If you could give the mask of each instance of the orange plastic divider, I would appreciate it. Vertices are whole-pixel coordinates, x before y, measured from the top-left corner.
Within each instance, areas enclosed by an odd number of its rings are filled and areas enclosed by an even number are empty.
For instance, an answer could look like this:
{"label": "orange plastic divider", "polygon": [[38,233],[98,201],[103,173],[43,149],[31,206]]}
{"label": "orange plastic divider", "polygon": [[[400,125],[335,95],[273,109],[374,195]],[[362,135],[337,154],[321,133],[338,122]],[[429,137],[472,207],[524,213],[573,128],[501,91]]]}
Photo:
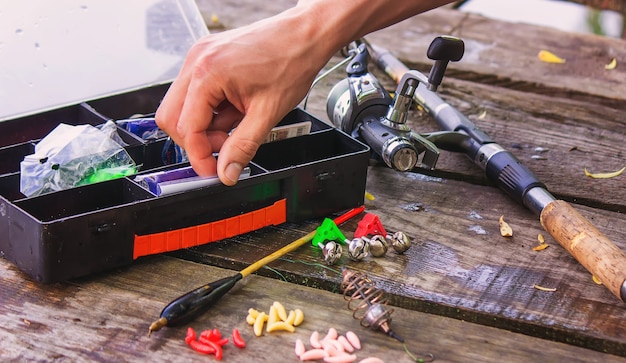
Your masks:
{"label": "orange plastic divider", "polygon": [[286,199],[281,199],[270,206],[232,217],[204,224],[163,232],[145,235],[135,235],[133,256],[134,260],[142,256],[167,252],[200,245],[232,237],[268,226],[286,223]]}

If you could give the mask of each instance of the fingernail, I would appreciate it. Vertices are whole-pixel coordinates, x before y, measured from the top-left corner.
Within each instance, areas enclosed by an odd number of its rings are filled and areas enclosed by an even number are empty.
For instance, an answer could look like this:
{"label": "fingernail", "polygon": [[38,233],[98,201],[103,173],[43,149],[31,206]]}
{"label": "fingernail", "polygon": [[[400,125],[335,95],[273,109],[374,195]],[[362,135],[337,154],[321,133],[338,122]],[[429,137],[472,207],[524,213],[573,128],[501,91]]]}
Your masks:
{"label": "fingernail", "polygon": [[224,177],[233,183],[231,185],[236,183],[238,180],[240,176],[243,169],[242,165],[238,163],[231,163],[226,167],[224,175]]}

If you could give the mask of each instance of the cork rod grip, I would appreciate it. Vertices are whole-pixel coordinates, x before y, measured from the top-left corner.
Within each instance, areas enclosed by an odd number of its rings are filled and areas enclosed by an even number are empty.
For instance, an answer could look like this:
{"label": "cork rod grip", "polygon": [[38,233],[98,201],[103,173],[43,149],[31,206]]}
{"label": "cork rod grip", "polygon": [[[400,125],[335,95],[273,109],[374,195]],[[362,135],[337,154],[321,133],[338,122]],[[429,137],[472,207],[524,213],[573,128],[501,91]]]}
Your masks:
{"label": "cork rod grip", "polygon": [[550,203],[542,210],[540,218],[542,226],[549,233],[592,274],[597,278],[615,295],[621,300],[625,301],[623,286],[626,279],[626,254],[620,249],[568,203],[559,199]]}

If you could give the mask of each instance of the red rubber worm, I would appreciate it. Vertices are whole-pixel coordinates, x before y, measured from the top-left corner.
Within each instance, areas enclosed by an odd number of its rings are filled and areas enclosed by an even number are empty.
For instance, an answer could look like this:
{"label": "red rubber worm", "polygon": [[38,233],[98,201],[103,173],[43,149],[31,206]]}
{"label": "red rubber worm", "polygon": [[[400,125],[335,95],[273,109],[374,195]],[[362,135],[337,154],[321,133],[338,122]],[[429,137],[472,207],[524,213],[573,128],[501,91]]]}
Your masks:
{"label": "red rubber worm", "polygon": [[237,347],[239,348],[243,348],[246,346],[246,342],[244,340],[241,336],[239,330],[236,328],[235,328],[232,333],[233,344]]}

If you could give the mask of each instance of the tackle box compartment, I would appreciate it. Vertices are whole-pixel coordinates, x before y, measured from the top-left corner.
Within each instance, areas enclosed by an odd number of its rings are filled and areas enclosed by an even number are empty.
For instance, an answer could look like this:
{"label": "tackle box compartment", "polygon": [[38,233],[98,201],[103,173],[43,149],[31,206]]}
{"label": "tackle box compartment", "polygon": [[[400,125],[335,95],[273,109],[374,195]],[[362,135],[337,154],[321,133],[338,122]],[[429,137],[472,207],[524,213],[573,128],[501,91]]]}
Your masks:
{"label": "tackle box compartment", "polygon": [[[9,260],[36,280],[45,283],[76,278],[130,264],[143,256],[196,246],[284,222],[324,217],[363,204],[369,152],[368,147],[300,109],[295,109],[280,122],[279,127],[310,121],[311,133],[262,145],[250,165],[250,176],[231,187],[218,184],[167,195],[156,195],[135,180],[134,175],[30,197],[20,191],[20,164],[25,156],[33,154],[36,144],[59,124],[97,125],[155,112],[193,44],[209,32],[194,0],[144,0],[126,3],[122,13],[108,2],[79,3],[67,2],[41,7],[19,2],[4,10],[7,32],[0,34],[0,72],[0,97],[4,102],[0,112],[0,257]],[[140,167],[137,175],[170,169],[189,167],[187,163],[164,165],[162,154],[167,138],[146,141],[118,126],[117,130],[129,154]]]}
{"label": "tackle box compartment", "polygon": [[38,281],[48,283],[75,278],[126,265],[143,256],[191,247],[227,238],[271,225],[322,217],[363,204],[369,153],[367,146],[299,108],[293,110],[277,125],[281,127],[310,121],[311,133],[263,144],[250,164],[250,176],[229,187],[219,184],[166,195],[156,195],[135,181],[136,175],[188,166],[188,162],[164,165],[161,157],[164,139],[145,141],[118,126],[118,133],[127,144],[126,148],[137,164],[142,164],[138,174],[26,198],[20,191],[20,161],[34,150],[34,145],[59,123],[96,125],[112,120],[153,112],[167,89],[167,85],[158,85],[6,121],[0,124],[0,254]]}

